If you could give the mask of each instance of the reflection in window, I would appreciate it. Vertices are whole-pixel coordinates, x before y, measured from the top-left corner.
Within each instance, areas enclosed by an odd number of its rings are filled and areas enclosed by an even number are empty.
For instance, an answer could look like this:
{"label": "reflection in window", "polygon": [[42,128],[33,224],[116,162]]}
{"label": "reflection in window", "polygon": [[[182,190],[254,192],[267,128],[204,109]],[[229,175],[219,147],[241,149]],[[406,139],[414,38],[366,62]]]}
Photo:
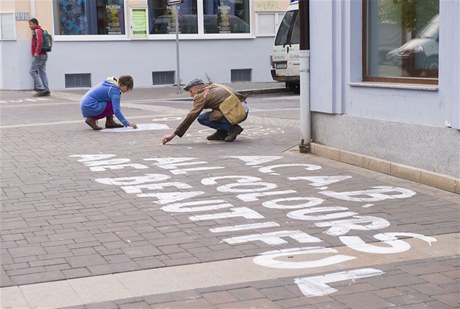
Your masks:
{"label": "reflection in window", "polygon": [[275,40],[275,46],[290,44],[290,39],[292,26],[296,19],[297,15],[297,11],[291,10],[293,11],[287,11],[279,27]]}
{"label": "reflection in window", "polygon": [[367,76],[372,77],[411,77],[438,78],[439,22],[439,0],[412,1],[408,0],[387,0],[367,1]]}
{"label": "reflection in window", "polygon": [[[170,6],[167,5],[167,0],[148,0],[150,22],[150,34],[165,34],[176,33],[176,5]],[[198,33],[197,4],[197,0],[184,0],[182,4],[179,5],[179,14],[178,18],[179,22],[179,32],[185,34]]]}
{"label": "reflection in window", "polygon": [[204,33],[219,33],[223,34],[228,33],[250,33],[249,6],[249,0],[241,0],[237,1],[233,0],[203,0],[204,14]]}
{"label": "reflection in window", "polygon": [[55,23],[55,33],[59,35],[116,35],[125,34],[124,9],[124,0],[53,0]]}

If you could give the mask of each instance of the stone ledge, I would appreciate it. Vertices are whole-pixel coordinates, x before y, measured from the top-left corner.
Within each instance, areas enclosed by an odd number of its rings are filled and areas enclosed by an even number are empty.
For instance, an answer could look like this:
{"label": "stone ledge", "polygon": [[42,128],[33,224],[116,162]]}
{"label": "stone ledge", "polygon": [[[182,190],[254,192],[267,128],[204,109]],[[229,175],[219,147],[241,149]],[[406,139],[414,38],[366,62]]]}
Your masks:
{"label": "stone ledge", "polygon": [[455,193],[460,194],[460,180],[450,176],[439,174],[429,171],[405,165],[399,164],[368,156],[338,149],[322,145],[315,143],[311,143],[311,153],[329,159],[357,166],[385,174],[405,179]]}

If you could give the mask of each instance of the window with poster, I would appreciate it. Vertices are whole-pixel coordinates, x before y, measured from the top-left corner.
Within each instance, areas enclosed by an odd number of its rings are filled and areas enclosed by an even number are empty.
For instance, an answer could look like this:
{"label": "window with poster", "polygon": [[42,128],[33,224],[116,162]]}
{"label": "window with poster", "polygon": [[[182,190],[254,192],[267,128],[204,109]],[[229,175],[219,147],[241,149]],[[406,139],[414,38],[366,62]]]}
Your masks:
{"label": "window with poster", "polygon": [[[176,5],[169,6],[167,0],[148,0],[150,24],[150,34],[171,34],[176,32]],[[179,6],[178,15],[179,25],[179,32],[185,34],[194,34],[198,33],[197,3],[197,0],[184,0]]]}
{"label": "window with poster", "polygon": [[439,0],[426,0],[422,1],[404,0],[363,0],[363,43],[363,76],[365,81],[438,84],[439,36]]}
{"label": "window with poster", "polygon": [[[181,34],[250,34],[250,4],[249,0],[183,0],[181,4],[177,6],[179,8],[178,12],[179,30]],[[167,6],[168,0],[148,0],[150,24],[150,34],[171,34],[175,33],[175,22],[176,6]]]}
{"label": "window with poster", "polygon": [[125,35],[124,0],[53,0],[53,4],[55,23],[55,35]]}

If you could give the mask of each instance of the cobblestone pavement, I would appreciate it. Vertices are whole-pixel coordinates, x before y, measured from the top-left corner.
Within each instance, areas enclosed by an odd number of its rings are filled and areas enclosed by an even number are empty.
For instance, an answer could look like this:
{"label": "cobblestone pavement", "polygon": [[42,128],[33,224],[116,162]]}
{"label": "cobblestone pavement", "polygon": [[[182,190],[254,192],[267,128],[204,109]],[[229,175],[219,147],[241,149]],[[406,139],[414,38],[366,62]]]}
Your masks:
{"label": "cobblestone pavement", "polygon": [[31,97],[32,92],[0,92],[1,142],[1,308],[459,308],[460,250],[459,232],[460,204],[458,195],[411,182],[306,154],[299,154],[295,146],[299,142],[298,111],[277,109],[251,112],[242,133],[234,143],[210,142],[205,137],[213,132],[195,123],[182,139],[177,138],[167,145],[160,145],[161,137],[171,132],[185,114],[190,103],[182,96],[146,89],[122,102],[127,120],[144,125],[157,125],[152,130],[122,131],[93,131],[81,119],[78,101],[81,93],[57,93],[50,97],[37,99]]}

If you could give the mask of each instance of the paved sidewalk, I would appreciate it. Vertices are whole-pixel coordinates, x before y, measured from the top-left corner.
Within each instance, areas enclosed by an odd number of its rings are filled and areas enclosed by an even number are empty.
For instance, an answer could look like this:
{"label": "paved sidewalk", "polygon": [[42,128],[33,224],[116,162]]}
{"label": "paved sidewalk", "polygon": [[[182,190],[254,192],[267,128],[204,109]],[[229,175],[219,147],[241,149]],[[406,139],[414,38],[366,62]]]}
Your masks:
{"label": "paved sidewalk", "polygon": [[[174,87],[151,88],[135,90],[124,97],[123,113],[138,123],[157,126],[150,130],[116,132],[109,130],[97,132],[84,125],[80,117],[78,101],[84,91],[77,90],[53,92],[51,97],[34,98],[31,91],[0,91],[1,143],[1,237],[0,308],[229,308],[233,309],[254,308],[459,308],[460,260],[460,202],[456,194],[308,154],[298,153],[298,110],[278,108],[256,109],[243,124],[244,132],[232,143],[206,141],[206,136],[213,132],[195,123],[183,138],[161,146],[160,138],[177,126],[191,104],[187,94],[177,94]],[[257,90],[269,88],[265,85],[233,85],[236,90]],[[267,107],[272,102],[263,96]]]}

